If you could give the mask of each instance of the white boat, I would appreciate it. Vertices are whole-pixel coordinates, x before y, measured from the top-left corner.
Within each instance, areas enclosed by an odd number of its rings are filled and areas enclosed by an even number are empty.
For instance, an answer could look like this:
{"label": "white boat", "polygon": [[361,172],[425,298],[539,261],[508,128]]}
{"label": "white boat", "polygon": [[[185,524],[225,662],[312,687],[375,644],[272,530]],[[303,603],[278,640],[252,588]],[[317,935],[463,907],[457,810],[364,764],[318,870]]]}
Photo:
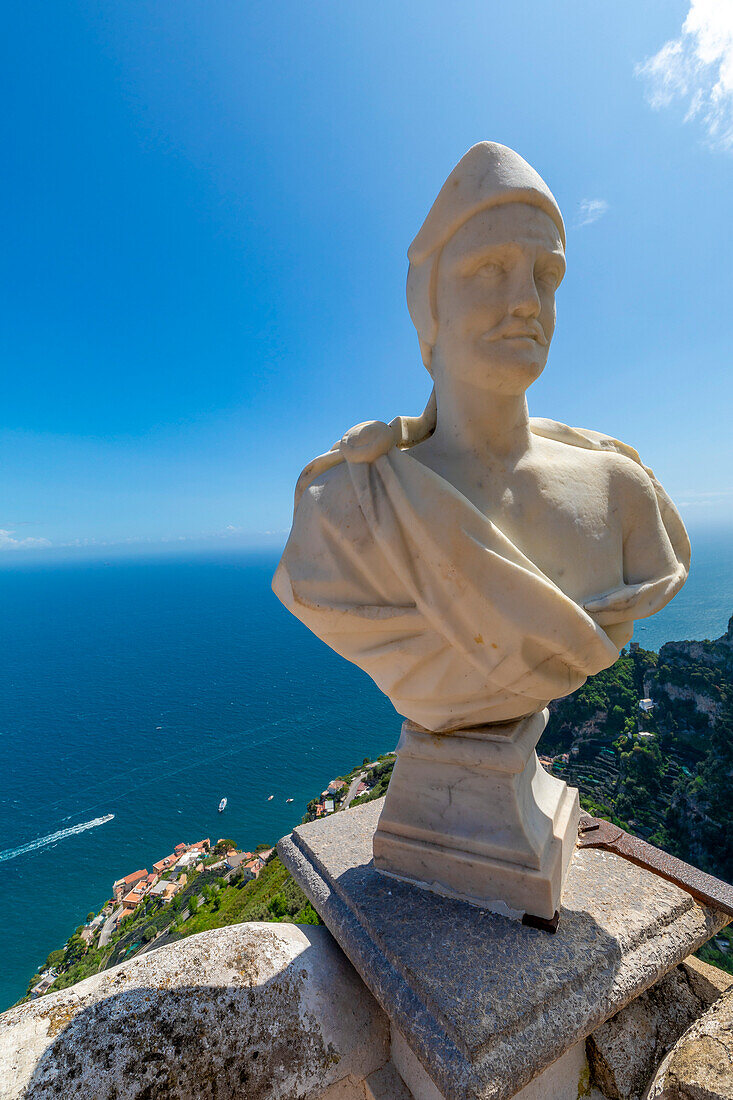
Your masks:
{"label": "white boat", "polygon": [[267,800],[269,801],[273,799],[274,797],[275,796],[271,794],[268,798]]}
{"label": "white boat", "polygon": [[291,803],[295,800],[293,798],[289,798],[285,800],[287,803]]}
{"label": "white boat", "polygon": [[218,809],[218,812],[221,813],[224,811],[227,805],[227,799],[225,796],[220,802]]}

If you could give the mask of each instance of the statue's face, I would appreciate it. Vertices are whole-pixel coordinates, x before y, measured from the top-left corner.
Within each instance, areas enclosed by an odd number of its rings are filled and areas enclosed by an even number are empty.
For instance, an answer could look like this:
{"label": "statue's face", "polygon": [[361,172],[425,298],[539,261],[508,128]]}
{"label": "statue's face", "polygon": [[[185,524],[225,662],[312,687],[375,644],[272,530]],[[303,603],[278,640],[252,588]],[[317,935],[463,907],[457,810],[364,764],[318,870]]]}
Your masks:
{"label": "statue's face", "polygon": [[437,338],[433,351],[433,367],[437,378],[439,371],[459,378],[467,383],[506,394],[521,394],[539,377],[545,365],[555,325],[555,292],[565,272],[564,252],[560,235],[552,219],[538,208],[522,203],[513,203],[480,211],[466,222],[446,244],[440,257],[437,275]]}

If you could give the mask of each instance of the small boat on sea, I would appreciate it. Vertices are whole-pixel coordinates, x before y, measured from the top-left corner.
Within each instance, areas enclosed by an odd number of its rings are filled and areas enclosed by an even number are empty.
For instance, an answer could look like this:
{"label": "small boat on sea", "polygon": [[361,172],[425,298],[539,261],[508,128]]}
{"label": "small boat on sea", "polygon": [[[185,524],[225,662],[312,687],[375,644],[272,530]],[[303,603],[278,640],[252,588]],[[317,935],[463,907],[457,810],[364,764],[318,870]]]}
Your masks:
{"label": "small boat on sea", "polygon": [[225,797],[219,802],[218,812],[221,813],[224,811],[227,805],[227,798]]}
{"label": "small boat on sea", "polygon": [[287,798],[286,801],[287,803],[291,803],[295,800],[292,798]]}
{"label": "small boat on sea", "polygon": [[274,797],[274,795],[272,794],[266,799],[269,801],[273,799]]}

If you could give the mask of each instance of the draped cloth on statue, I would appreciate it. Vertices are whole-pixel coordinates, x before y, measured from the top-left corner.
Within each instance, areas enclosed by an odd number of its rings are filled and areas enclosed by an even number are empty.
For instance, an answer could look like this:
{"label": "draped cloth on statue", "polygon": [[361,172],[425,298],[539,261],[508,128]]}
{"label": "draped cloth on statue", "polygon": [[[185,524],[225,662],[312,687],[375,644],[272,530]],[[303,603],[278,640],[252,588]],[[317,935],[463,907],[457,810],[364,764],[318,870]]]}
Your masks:
{"label": "draped cloth on statue", "polygon": [[[330,647],[368,673],[401,714],[435,732],[510,720],[541,710],[551,700],[571,693],[594,673],[613,664],[620,652],[605,631],[512,543],[501,530],[451,484],[394,445],[371,461],[345,461],[337,448],[308,467],[309,484],[297,504],[291,535],[273,581],[273,589],[283,604]],[[690,549],[681,520],[649,470],[661,515],[680,565],[676,574],[659,586],[656,611],[665,604],[685,581]],[[637,452],[611,439],[544,420],[532,420],[532,432],[572,445],[592,449],[614,449],[639,463]]]}

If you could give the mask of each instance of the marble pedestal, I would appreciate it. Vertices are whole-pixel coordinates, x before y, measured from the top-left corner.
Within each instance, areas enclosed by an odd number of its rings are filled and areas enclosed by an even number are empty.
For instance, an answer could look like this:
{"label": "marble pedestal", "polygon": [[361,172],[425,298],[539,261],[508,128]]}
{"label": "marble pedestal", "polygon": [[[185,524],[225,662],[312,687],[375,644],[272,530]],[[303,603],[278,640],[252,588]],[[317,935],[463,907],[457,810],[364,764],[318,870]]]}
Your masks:
{"label": "marble pedestal", "polygon": [[676,886],[612,854],[596,850],[575,850],[565,881],[559,927],[555,936],[480,908],[380,874],[373,866],[372,846],[383,799],[300,826],[278,844],[279,854],[391,1021],[393,1057],[399,1069],[407,1056],[415,1058],[431,1083],[421,1094],[457,1100],[506,1100],[584,1040],[595,1029],[723,927],[729,919],[722,913],[701,905]]}
{"label": "marble pedestal", "polygon": [[578,791],[548,774],[538,761],[535,748],[549,716],[546,710],[515,722],[437,734],[405,720],[397,750],[397,760],[373,842],[374,867],[379,871],[519,920],[526,914],[550,921],[559,909],[562,885],[577,839],[579,806]]}

